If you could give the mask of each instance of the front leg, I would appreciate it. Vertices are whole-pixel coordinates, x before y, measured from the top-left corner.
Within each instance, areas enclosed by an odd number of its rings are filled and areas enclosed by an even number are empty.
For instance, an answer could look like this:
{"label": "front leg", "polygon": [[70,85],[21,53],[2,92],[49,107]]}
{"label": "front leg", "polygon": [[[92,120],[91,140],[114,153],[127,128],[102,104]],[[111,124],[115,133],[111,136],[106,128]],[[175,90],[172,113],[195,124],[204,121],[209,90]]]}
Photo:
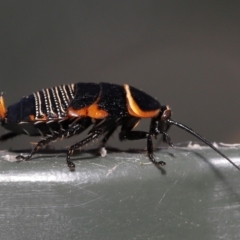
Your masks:
{"label": "front leg", "polygon": [[[160,134],[164,135],[163,136],[163,141],[168,143],[171,147],[174,147],[173,141],[172,143],[170,136],[167,133],[168,129],[169,131],[170,125],[167,124],[163,122],[159,122],[159,120],[155,118],[154,117],[151,121],[150,128],[150,133],[155,136],[155,139],[157,139],[157,135]],[[165,130],[162,130],[163,129]]]}
{"label": "front leg", "polygon": [[156,165],[159,166],[159,165],[164,166],[166,163],[163,161],[158,162],[154,159],[153,154],[153,146],[151,134],[147,133],[149,132],[139,131],[125,131],[123,128],[119,135],[120,140],[134,140],[147,139],[147,150],[149,159]]}

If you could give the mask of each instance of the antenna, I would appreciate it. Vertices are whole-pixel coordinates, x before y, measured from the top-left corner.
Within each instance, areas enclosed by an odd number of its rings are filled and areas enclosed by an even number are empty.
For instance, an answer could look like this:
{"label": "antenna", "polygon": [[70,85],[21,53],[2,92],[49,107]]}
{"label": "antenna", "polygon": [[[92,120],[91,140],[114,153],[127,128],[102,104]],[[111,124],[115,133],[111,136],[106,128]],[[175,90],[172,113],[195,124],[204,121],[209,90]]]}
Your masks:
{"label": "antenna", "polygon": [[190,128],[183,124],[175,121],[171,119],[167,119],[167,122],[173,125],[178,126],[178,127],[183,129],[193,135],[197,138],[199,139],[215,151],[219,154],[224,158],[229,161],[232,165],[240,171],[240,167],[237,165],[226,156],[220,151],[215,147],[207,140],[203,137],[194,131]]}

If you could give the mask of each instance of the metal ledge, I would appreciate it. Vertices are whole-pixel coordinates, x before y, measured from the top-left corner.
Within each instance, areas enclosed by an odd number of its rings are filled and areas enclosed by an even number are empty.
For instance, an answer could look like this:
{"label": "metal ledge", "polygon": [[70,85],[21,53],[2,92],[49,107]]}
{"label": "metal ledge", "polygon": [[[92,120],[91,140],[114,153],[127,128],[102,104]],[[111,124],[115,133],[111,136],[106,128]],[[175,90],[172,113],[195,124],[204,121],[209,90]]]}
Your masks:
{"label": "metal ledge", "polygon": [[[159,169],[149,162],[145,152],[132,151],[124,152],[110,150],[105,158],[97,156],[95,151],[85,152],[74,156],[76,167],[76,172],[70,172],[65,163],[65,157],[63,153],[45,153],[39,154],[30,161],[18,163],[14,162],[16,153],[0,151],[0,193],[1,197],[0,218],[0,239],[105,239],[202,239],[239,239],[240,235],[240,172],[217,154],[207,147],[193,148],[186,147],[177,149],[169,148],[160,150],[155,153],[155,157],[168,163],[164,168]],[[222,148],[220,149],[236,163],[240,165],[239,146]]]}

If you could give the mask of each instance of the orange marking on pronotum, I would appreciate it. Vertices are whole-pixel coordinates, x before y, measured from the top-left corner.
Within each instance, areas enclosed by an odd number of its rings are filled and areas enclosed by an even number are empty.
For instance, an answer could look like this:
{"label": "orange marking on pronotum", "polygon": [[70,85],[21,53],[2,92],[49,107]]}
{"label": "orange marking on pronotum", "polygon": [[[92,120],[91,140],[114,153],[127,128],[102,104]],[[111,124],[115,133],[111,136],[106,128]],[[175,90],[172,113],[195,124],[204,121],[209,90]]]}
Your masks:
{"label": "orange marking on pronotum", "polygon": [[159,114],[160,110],[161,109],[158,109],[150,111],[144,111],[140,109],[140,108],[133,98],[130,91],[129,86],[130,85],[124,84],[124,88],[126,92],[127,96],[126,96],[128,104],[127,106],[129,114],[136,117],[145,118],[150,118],[155,117]]}

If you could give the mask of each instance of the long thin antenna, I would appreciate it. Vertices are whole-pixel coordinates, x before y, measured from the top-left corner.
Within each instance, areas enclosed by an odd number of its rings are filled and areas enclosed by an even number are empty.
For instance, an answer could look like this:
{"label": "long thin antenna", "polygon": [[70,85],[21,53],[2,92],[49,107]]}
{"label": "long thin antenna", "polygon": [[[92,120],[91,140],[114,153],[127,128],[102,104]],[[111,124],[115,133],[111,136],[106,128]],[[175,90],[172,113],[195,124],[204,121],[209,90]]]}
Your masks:
{"label": "long thin antenna", "polygon": [[167,119],[168,123],[178,126],[178,127],[183,129],[193,135],[199,139],[214,150],[223,157],[227,160],[235,167],[240,171],[240,167],[237,165],[226,156],[220,151],[215,147],[207,140],[203,137],[194,131],[190,128],[183,124],[175,121],[171,119]]}

